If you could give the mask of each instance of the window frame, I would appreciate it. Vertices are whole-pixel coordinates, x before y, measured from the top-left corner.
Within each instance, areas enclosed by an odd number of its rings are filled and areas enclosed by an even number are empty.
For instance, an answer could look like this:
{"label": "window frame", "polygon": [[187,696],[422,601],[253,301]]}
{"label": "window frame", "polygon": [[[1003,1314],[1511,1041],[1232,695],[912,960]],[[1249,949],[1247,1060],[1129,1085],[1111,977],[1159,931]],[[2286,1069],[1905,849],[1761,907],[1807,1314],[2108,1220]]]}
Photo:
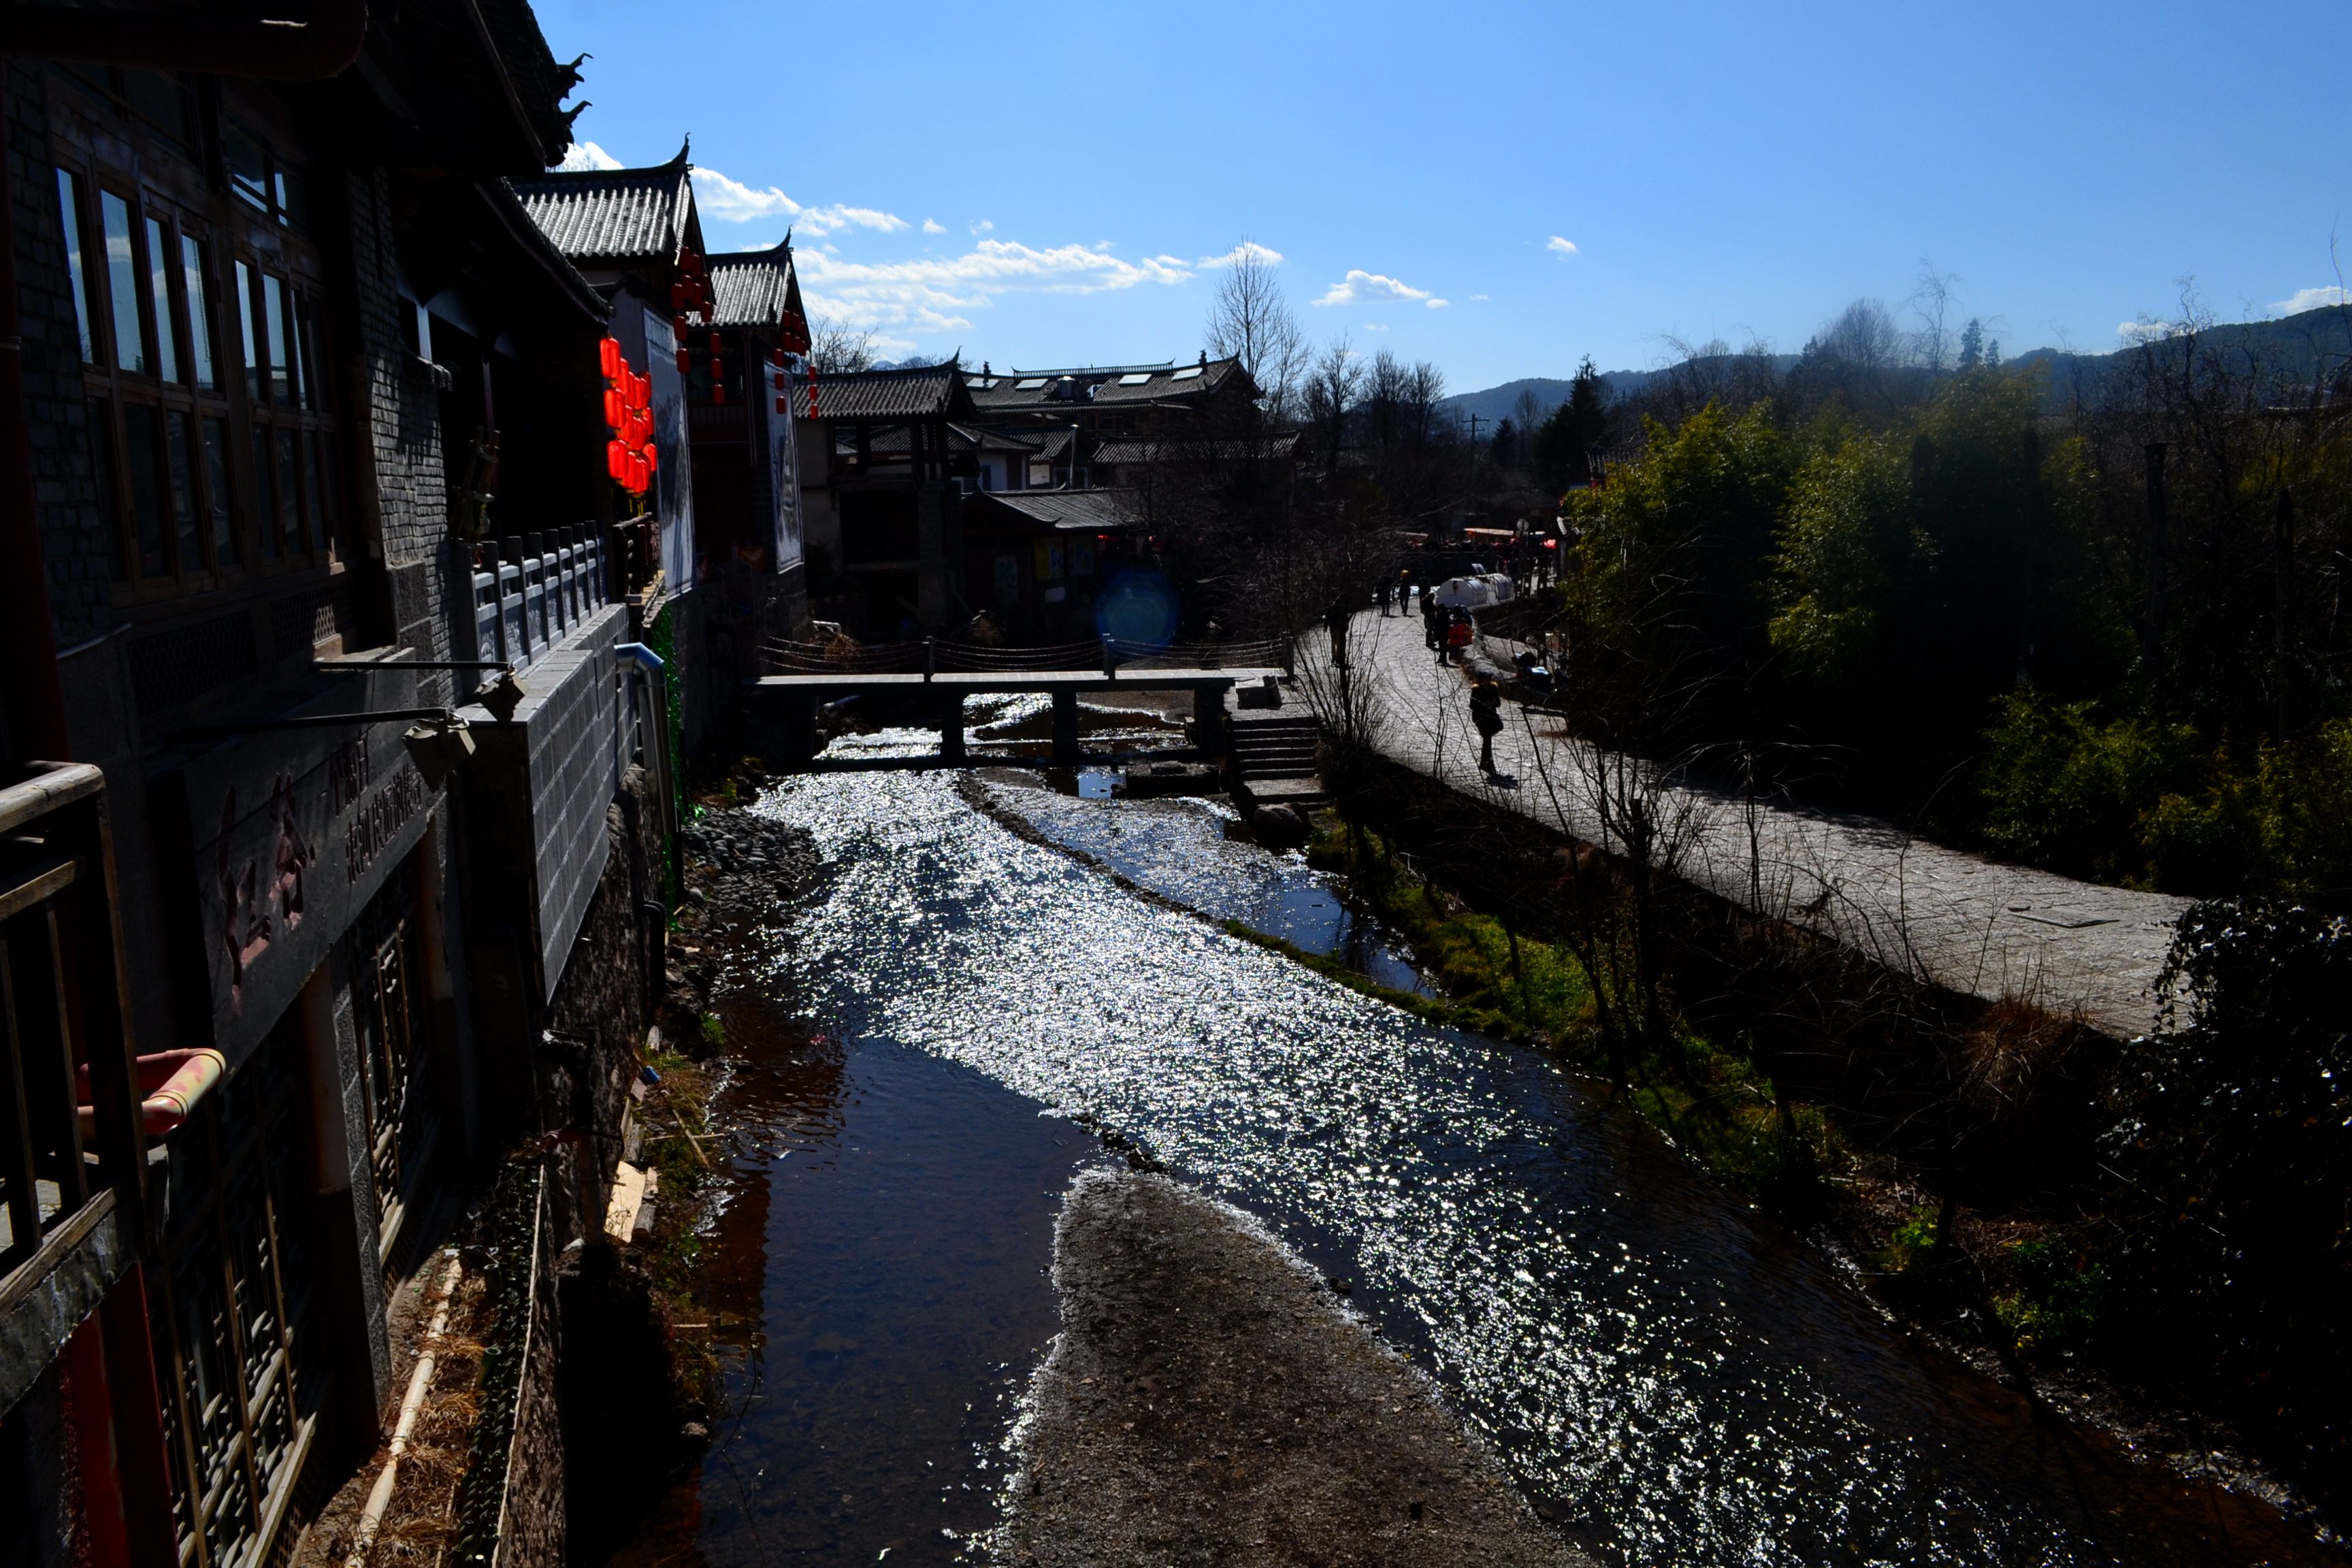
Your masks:
{"label": "window frame", "polygon": [[[331,351],[325,267],[306,230],[275,202],[266,210],[207,180],[178,142],[83,72],[64,79],[92,92],[84,127],[61,115],[52,142],[59,220],[69,223],[84,266],[79,310],[91,339],[81,370],[91,460],[110,466],[98,487],[99,519],[110,544],[113,599],[132,608],[301,574],[325,577],[345,570],[354,551],[354,510],[343,480],[349,468],[332,379],[318,373]],[[240,262],[260,288],[278,289],[291,398],[277,399],[266,371],[260,398],[250,396],[240,356],[244,326],[261,303],[236,289]],[[146,342],[143,372],[121,366],[105,223],[109,197],[128,210],[134,320]],[[187,89],[192,135],[215,142],[226,118],[214,93]],[[279,169],[309,186],[267,135],[260,138],[273,194]],[[198,321],[210,352],[213,386],[199,384]],[[292,438],[285,496],[278,496],[282,431]],[[267,360],[267,320],[252,321]],[[256,466],[257,431],[270,461]],[[184,447],[185,476],[173,464]],[[264,552],[265,530],[279,548]],[[148,450],[131,449],[143,431]],[[167,356],[177,375],[162,375]]]}

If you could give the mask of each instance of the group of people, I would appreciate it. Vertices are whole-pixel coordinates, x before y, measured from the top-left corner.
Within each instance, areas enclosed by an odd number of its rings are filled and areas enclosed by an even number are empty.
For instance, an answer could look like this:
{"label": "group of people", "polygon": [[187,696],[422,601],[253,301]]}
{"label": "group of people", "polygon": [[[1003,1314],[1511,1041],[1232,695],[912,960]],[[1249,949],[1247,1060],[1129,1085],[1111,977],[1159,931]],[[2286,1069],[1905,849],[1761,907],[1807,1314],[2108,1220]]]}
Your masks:
{"label": "group of people", "polygon": [[1424,624],[1425,646],[1436,653],[1440,663],[1458,662],[1475,637],[1475,623],[1466,608],[1443,606],[1435,601],[1431,584],[1415,584],[1411,568],[1401,569],[1393,584],[1384,579],[1375,584],[1374,597],[1383,617],[1390,616],[1392,598],[1396,615],[1411,614],[1416,585],[1420,590],[1420,611]]}
{"label": "group of people", "polygon": [[[1418,584],[1426,647],[1434,652],[1440,665],[1464,662],[1477,634],[1469,610],[1438,605],[1429,584]],[[1475,673],[1469,702],[1472,723],[1481,738],[1481,771],[1494,773],[1493,742],[1503,727],[1501,689],[1489,672]],[[1374,597],[1383,617],[1390,616],[1392,594],[1396,614],[1409,614],[1416,586],[1410,568],[1403,568],[1393,584],[1383,579],[1375,584]],[[1325,614],[1335,666],[1345,668],[1347,608],[1337,601]]]}

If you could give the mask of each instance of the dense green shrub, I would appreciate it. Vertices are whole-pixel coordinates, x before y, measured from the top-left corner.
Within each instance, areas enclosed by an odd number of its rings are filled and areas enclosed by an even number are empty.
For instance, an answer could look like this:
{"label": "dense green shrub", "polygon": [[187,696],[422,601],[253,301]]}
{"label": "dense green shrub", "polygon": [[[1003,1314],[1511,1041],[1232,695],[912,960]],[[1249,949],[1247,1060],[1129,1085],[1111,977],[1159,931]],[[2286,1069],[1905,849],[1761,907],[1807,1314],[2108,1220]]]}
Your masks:
{"label": "dense green shrub", "polygon": [[2186,722],[2158,723],[2136,714],[2101,721],[2092,702],[2062,702],[2029,687],[1999,699],[1979,776],[1981,841],[2000,855],[2081,877],[2199,896],[2239,892],[2300,898],[2338,907],[2352,889],[2352,721],[2328,722],[2298,744],[2257,743],[2251,763],[2240,763],[2226,747],[2209,747]]}
{"label": "dense green shrub", "polygon": [[2165,975],[2166,1026],[2128,1047],[2114,1082],[2117,1122],[2106,1139],[2109,1165],[2125,1184],[2114,1197],[2116,1300],[2147,1356],[2179,1375],[2188,1369],[2248,1421],[2285,1436],[2306,1478],[2352,1475],[2352,921],[2294,906],[2229,900],[2194,905],[2181,918]]}

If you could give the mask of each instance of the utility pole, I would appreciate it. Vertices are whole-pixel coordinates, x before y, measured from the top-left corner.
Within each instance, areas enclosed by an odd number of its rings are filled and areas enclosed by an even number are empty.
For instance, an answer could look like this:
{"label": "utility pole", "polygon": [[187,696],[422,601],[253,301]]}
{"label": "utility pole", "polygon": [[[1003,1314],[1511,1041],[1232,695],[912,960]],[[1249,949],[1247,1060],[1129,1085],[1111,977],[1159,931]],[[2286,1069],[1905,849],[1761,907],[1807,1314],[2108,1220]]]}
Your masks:
{"label": "utility pole", "polygon": [[1471,445],[1470,489],[1467,517],[1475,517],[1477,505],[1477,477],[1479,448],[1478,432],[1481,417],[1474,413],[1469,416]]}

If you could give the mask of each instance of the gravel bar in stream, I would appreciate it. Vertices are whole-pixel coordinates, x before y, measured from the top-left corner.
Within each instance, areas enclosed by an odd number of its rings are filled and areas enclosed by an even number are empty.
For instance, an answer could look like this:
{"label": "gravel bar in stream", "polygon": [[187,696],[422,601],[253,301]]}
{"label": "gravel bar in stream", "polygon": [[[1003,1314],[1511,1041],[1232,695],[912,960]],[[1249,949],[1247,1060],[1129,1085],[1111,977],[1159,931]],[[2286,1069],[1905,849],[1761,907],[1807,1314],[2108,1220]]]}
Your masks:
{"label": "gravel bar in stream", "polygon": [[1104,1170],[1080,1175],[1055,1226],[1055,1268],[1064,1328],[1031,1387],[1003,1557],[1024,1568],[1120,1568],[1129,1564],[1475,1564],[1589,1568],[1589,1561],[1551,1536],[1416,1373],[1335,1303],[1316,1275],[1248,1216],[1159,1175]]}

